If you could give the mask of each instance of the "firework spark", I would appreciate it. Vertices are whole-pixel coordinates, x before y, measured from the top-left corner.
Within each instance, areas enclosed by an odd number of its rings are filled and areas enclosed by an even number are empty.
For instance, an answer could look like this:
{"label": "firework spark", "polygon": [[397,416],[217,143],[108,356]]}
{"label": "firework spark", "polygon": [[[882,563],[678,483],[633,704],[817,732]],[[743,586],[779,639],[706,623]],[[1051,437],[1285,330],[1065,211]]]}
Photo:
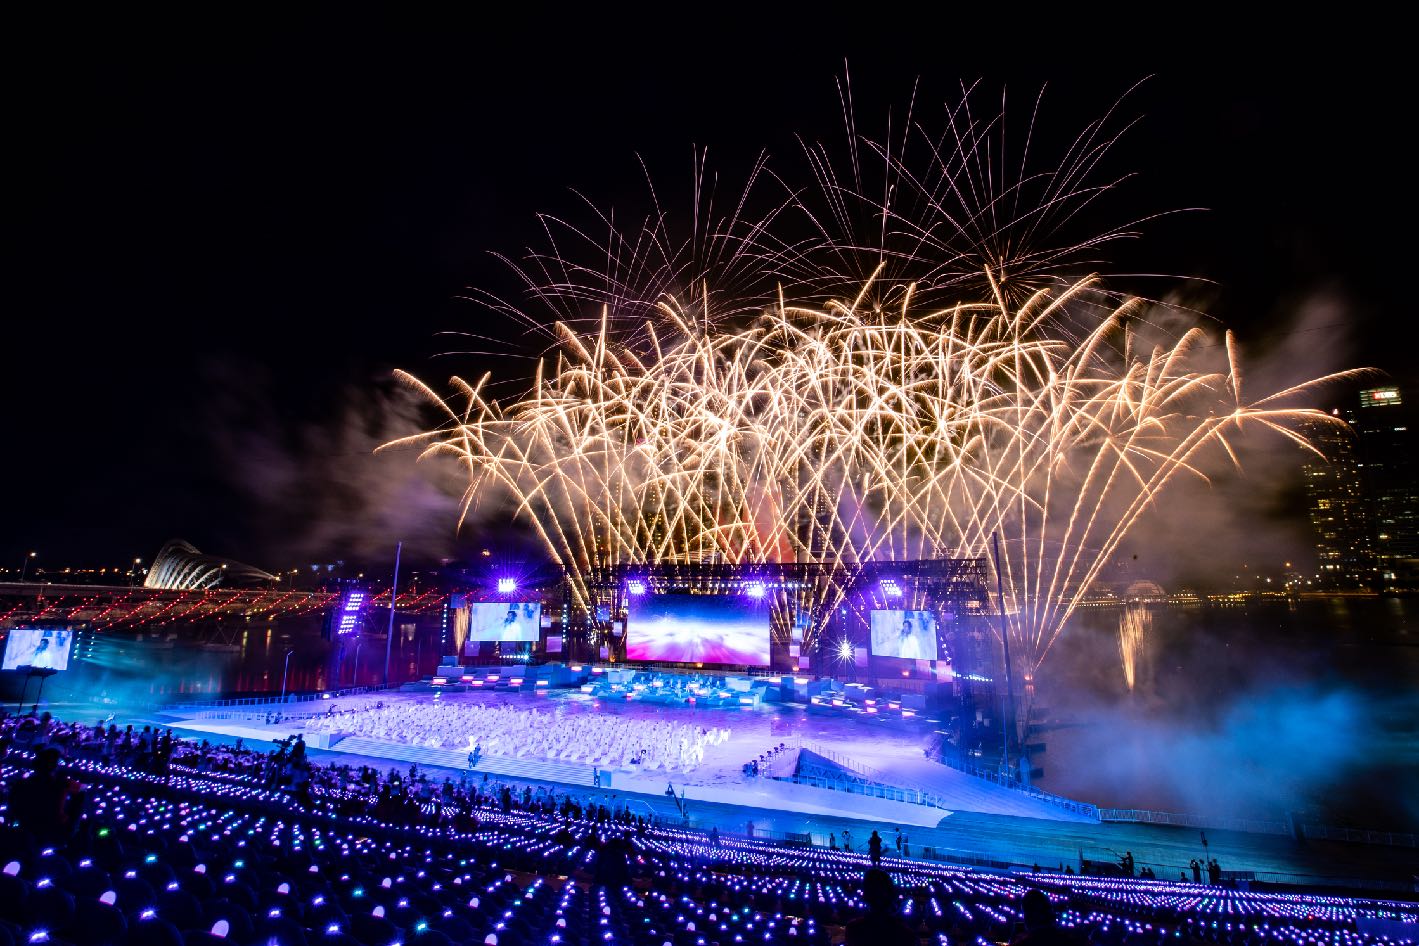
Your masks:
{"label": "firework spark", "polygon": [[589,608],[588,578],[597,566],[658,562],[928,559],[944,548],[979,555],[996,531],[1003,540],[1002,568],[1013,646],[1035,672],[1088,587],[1096,580],[1131,527],[1176,475],[1201,473],[1200,460],[1209,447],[1231,453],[1231,438],[1249,426],[1271,430],[1305,445],[1299,430],[1328,416],[1284,403],[1298,388],[1243,402],[1234,343],[1226,336],[1227,365],[1213,369],[1200,329],[1188,330],[1170,344],[1140,349],[1127,303],[1078,339],[1069,302],[1090,288],[1082,282],[1059,293],[1041,289],[1015,310],[998,299],[928,313],[863,311],[850,299],[820,310],[779,305],[739,332],[708,328],[667,307],[663,324],[646,327],[653,346],[648,358],[626,351],[606,326],[589,341],[565,330],[563,351],[539,368],[531,393],[506,407],[482,395],[483,384],[453,379],[455,398],[444,398],[409,375],[402,375],[445,412],[447,425],[390,445],[423,444],[425,456],[453,455],[470,473],[465,510],[494,485],[516,496],[517,508],[571,575],[576,606]]}
{"label": "firework spark", "polygon": [[[529,389],[512,400],[490,396],[491,378],[453,379],[447,397],[408,373],[401,375],[445,415],[436,429],[389,444],[456,459],[469,475],[463,514],[488,497],[513,496],[515,509],[570,577],[574,606],[589,611],[591,573],[608,565],[645,563],[912,560],[944,554],[983,555],[993,533],[1000,534],[1007,634],[1031,681],[1081,599],[1139,519],[1177,476],[1201,476],[1209,453],[1236,458],[1232,440],[1247,429],[1272,431],[1308,448],[1304,429],[1333,419],[1298,404],[1308,385],[1245,399],[1236,343],[1229,333],[1216,344],[1200,326],[1170,334],[1151,321],[1148,302],[1121,298],[1098,278],[1065,279],[1065,261],[1127,232],[1119,228],[1062,249],[1038,248],[1111,184],[1092,186],[1087,177],[1115,135],[1095,122],[1048,172],[1003,171],[1003,117],[981,123],[971,115],[969,91],[948,115],[947,133],[928,136],[908,117],[905,131],[874,145],[850,127],[851,174],[840,180],[823,148],[806,147],[821,207],[798,191],[753,215],[741,198],[726,215],[709,211],[698,171],[691,234],[674,239],[659,209],[629,238],[604,214],[605,241],[563,226],[603,254],[601,266],[571,264],[555,249],[518,268],[530,292],[559,315]],[[846,591],[831,585],[806,591],[812,601],[778,602],[782,629],[792,626],[790,607],[830,615]],[[916,140],[928,170],[914,173],[902,156]],[[863,169],[875,157],[882,189],[871,198]],[[784,219],[810,220],[809,236],[783,236]],[[538,327],[545,323],[495,299],[493,304]],[[813,652],[821,626],[804,629],[804,652]],[[875,237],[863,234],[863,215],[876,220]]]}

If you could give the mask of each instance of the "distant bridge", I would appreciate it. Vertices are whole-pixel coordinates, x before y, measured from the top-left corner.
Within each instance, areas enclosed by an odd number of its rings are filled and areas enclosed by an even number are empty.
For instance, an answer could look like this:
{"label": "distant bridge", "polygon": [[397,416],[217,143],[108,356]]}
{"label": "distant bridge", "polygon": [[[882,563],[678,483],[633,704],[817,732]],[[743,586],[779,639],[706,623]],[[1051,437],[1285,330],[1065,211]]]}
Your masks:
{"label": "distant bridge", "polygon": [[[264,589],[213,588],[186,590],[152,589],[141,587],[29,583],[0,583],[0,628],[35,622],[87,624],[95,628],[156,628],[186,624],[273,619],[317,614],[334,606],[339,593]],[[422,615],[436,613],[447,599],[446,591],[415,590],[400,593],[397,605],[398,614]],[[371,598],[368,608],[375,613],[390,606],[388,589]]]}

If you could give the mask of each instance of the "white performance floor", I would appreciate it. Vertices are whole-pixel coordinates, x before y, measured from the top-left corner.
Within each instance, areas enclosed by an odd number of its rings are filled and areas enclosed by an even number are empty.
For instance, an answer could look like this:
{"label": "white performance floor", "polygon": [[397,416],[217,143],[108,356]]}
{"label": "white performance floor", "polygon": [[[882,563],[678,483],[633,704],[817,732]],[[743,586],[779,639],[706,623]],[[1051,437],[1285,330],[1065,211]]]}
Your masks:
{"label": "white performance floor", "polygon": [[[903,824],[934,825],[955,811],[1073,822],[1090,820],[1032,796],[979,779],[926,759],[923,751],[932,727],[925,721],[848,717],[810,711],[801,704],[765,704],[758,707],[701,708],[598,699],[578,691],[559,690],[550,692],[443,693],[439,700],[448,703],[476,702],[520,706],[554,715],[600,713],[729,729],[731,734],[725,743],[707,748],[703,762],[688,773],[621,771],[610,773],[613,789],[660,796],[669,782],[688,799],[815,814],[864,814],[869,807],[877,817]],[[840,761],[884,784],[928,791],[941,801],[933,807],[743,775],[742,766],[779,743],[833,752]],[[332,703],[291,703],[281,723],[267,724],[266,713],[225,710],[194,712],[167,724],[193,735],[209,734],[230,740],[269,741],[304,732],[304,716],[326,713]],[[466,750],[437,750],[352,737],[329,746],[332,754],[389,759],[446,769],[467,769]],[[585,786],[592,784],[592,766],[569,762],[526,765],[517,760],[483,756],[478,768],[496,777],[532,779]],[[379,693],[333,700],[340,710],[400,702],[431,704],[434,698],[428,693]]]}

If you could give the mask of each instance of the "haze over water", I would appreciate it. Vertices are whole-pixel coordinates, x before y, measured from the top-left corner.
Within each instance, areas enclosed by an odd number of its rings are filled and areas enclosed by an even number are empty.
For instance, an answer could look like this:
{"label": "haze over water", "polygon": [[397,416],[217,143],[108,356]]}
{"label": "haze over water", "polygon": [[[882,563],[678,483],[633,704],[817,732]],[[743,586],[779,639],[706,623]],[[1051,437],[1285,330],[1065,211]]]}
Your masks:
{"label": "haze over water", "polygon": [[1153,609],[1134,693],[1128,693],[1119,661],[1118,609],[1081,610],[1047,659],[1040,701],[1050,718],[1042,788],[1104,805],[1279,819],[1289,810],[1360,827],[1414,827],[1419,824],[1419,631],[1413,599],[1339,596]]}

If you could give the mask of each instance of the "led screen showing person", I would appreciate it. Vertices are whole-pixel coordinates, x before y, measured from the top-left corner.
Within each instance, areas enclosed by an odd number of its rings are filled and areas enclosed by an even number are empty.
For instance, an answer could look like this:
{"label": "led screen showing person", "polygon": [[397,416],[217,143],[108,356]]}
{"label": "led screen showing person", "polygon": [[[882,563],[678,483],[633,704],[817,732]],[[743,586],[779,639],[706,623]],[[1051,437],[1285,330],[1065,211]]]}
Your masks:
{"label": "led screen showing person", "polygon": [[655,594],[632,596],[627,623],[627,659],[633,661],[655,661],[764,666],[770,663],[770,615],[767,603],[749,597],[726,595]]}
{"label": "led screen showing person", "polygon": [[469,609],[468,641],[536,642],[540,636],[541,602],[473,602],[465,606]]}
{"label": "led screen showing person", "polygon": [[24,666],[46,669],[66,670],[74,632],[68,629],[38,628],[16,628],[10,632],[0,669],[11,670]]}
{"label": "led screen showing person", "polygon": [[926,611],[889,610],[873,610],[870,615],[872,652],[875,656],[896,658],[933,660],[937,659],[937,627],[934,613]]}

